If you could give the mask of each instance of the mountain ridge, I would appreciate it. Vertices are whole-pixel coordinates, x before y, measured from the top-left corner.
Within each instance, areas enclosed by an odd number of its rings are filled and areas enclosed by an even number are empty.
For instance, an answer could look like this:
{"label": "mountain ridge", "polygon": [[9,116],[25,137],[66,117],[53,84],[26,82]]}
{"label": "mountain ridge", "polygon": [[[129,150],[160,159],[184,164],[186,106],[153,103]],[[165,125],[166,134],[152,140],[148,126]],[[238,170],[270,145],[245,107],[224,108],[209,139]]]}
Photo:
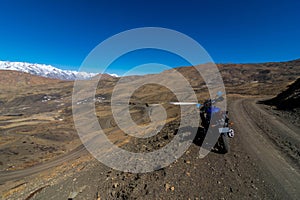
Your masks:
{"label": "mountain ridge", "polygon": [[[64,70],[54,67],[50,65],[24,62],[23,62],[22,62],[0,61],[0,70],[12,70],[21,72],[25,72],[30,74],[44,77],[48,78],[64,80],[74,80],[78,79],[79,80],[83,80],[90,79],[98,75],[98,73],[79,72],[77,71],[68,70]],[[107,75],[114,76],[118,76],[114,74],[109,74]]]}

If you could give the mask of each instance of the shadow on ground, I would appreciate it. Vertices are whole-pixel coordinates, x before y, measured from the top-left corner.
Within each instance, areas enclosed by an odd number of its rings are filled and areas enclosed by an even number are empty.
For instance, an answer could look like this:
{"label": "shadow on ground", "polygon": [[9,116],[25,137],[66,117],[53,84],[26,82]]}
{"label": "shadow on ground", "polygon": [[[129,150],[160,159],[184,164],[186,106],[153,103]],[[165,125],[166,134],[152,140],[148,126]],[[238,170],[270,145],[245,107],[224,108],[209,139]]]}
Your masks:
{"label": "shadow on ground", "polygon": [[[195,133],[196,131],[196,134],[193,140],[193,144],[197,145],[197,146],[201,147],[205,138],[206,134],[204,128],[202,127],[193,127],[189,126],[181,129],[183,133],[184,132]],[[225,154],[225,153],[219,142],[219,140],[210,151],[219,154]],[[191,140],[193,136],[194,135],[191,135],[183,137],[183,140]],[[178,132],[178,128],[175,132],[175,136]]]}

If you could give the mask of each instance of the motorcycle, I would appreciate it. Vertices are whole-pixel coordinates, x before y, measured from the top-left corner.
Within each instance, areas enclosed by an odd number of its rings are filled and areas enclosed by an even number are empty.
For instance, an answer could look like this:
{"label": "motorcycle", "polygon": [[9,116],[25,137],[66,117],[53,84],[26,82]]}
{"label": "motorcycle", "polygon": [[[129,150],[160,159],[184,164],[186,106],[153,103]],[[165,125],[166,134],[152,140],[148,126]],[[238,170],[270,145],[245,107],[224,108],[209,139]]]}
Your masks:
{"label": "motorcycle", "polygon": [[229,151],[229,143],[228,138],[233,138],[234,136],[234,131],[232,128],[233,123],[229,122],[228,111],[220,111],[222,110],[214,105],[219,101],[223,101],[224,99],[220,94],[218,97],[212,100],[210,99],[205,101],[203,105],[200,108],[200,115],[205,134],[206,134],[211,131],[214,133],[220,134],[217,142],[215,146],[218,149],[222,148],[221,149],[223,153],[228,153]]}

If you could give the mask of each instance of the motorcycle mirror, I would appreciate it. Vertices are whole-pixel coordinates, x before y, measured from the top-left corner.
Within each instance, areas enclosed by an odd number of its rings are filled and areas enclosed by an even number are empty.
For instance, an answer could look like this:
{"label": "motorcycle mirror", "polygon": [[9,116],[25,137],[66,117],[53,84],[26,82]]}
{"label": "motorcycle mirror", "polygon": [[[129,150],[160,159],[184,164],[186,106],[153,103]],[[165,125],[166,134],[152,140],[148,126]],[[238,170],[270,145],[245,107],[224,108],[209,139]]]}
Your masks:
{"label": "motorcycle mirror", "polygon": [[220,91],[218,91],[217,94],[218,97],[220,97],[224,94]]}

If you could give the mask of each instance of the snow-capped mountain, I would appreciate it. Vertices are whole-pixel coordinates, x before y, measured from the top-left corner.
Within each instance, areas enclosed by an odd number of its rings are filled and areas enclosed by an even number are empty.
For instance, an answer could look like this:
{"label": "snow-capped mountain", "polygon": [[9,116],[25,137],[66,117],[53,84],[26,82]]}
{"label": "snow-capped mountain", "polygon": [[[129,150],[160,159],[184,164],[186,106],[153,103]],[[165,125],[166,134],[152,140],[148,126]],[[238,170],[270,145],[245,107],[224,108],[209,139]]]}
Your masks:
{"label": "snow-capped mountain", "polygon": [[[82,80],[89,79],[97,75],[96,73],[92,73],[82,72],[67,70],[62,70],[54,67],[50,65],[40,64],[35,64],[23,62],[0,61],[0,70],[13,70],[30,73],[31,74],[45,77],[58,79],[65,80],[73,80],[77,79]],[[117,76],[114,74],[110,75],[113,76]]]}

